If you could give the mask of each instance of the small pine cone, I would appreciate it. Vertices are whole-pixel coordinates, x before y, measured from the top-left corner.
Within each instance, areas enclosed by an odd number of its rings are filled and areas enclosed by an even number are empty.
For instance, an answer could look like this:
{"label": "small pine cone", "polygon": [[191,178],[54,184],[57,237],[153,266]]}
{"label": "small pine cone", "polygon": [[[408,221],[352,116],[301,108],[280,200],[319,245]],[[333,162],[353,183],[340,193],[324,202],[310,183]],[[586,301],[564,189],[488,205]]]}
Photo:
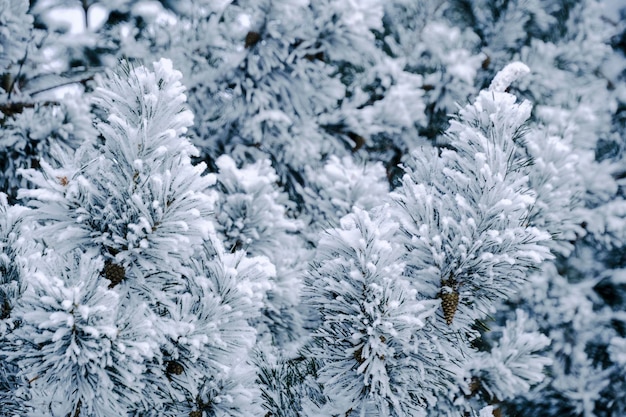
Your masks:
{"label": "small pine cone", "polygon": [[107,261],[104,268],[103,273],[106,279],[112,281],[108,288],[113,288],[124,280],[125,276],[125,268],[121,265],[108,261]]}
{"label": "small pine cone", "polygon": [[449,292],[441,294],[442,303],[442,307],[444,315],[444,320],[445,318],[447,324],[450,325],[452,324],[455,313],[456,313],[459,301],[459,294],[456,290],[452,292]]}
{"label": "small pine cone", "polygon": [[202,411],[198,410],[194,410],[189,413],[189,417],[202,417]]}
{"label": "small pine cone", "polygon": [[178,375],[182,374],[184,370],[183,366],[179,363],[175,361],[169,361],[167,364],[166,373],[168,376],[173,375]]}
{"label": "small pine cone", "polygon": [[250,48],[257,44],[260,40],[261,38],[261,34],[257,32],[253,31],[249,31],[251,32],[248,32],[245,38],[245,48]]}
{"label": "small pine cone", "polygon": [[355,351],[354,350],[353,356],[356,361],[360,364],[362,364],[364,361],[365,363],[365,357],[364,359],[362,355],[363,353],[363,347],[360,347],[360,348]]}

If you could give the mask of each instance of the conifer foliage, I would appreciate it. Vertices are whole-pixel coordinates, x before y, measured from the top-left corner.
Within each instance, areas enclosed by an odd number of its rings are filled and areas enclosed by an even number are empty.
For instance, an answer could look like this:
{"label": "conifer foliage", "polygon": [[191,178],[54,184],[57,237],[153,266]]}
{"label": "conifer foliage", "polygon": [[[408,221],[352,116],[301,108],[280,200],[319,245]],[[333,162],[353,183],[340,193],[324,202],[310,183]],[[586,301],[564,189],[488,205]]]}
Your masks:
{"label": "conifer foliage", "polygon": [[482,417],[528,416],[621,417],[626,413],[626,278],[626,157],[626,8],[612,0],[430,0],[158,0],[0,0],[0,417],[238,416],[293,417],[415,416]]}
{"label": "conifer foliage", "polygon": [[68,165],[56,168],[42,161],[42,172],[31,170],[23,173],[39,187],[22,193],[34,209],[28,214],[36,223],[36,233],[45,252],[27,273],[27,288],[11,318],[20,323],[10,334],[6,360],[19,366],[19,376],[27,382],[19,390],[23,408],[37,414],[50,409],[53,415],[126,415],[130,413],[170,415],[223,408],[232,414],[248,415],[256,402],[252,391],[240,388],[249,382],[246,357],[254,342],[254,331],[249,323],[259,314],[261,294],[272,271],[263,259],[246,259],[243,254],[225,255],[220,242],[214,240],[212,216],[214,175],[203,175],[204,164],[193,166],[189,159],[197,150],[182,136],[194,117],[186,108],[179,72],[173,70],[169,61],[161,60],[150,70],[125,64],[118,72],[102,79],[92,102],[102,111],[97,127],[101,134],[99,142],[86,142]]}
{"label": "conifer foliage", "polygon": [[0,170],[2,174],[0,178],[0,186],[11,202],[14,202],[18,189],[27,185],[27,181],[18,173],[18,169],[37,167],[41,158],[57,165],[64,154],[70,153],[94,133],[91,124],[91,115],[84,99],[78,94],[68,94],[67,99],[45,95],[46,91],[56,84],[64,84],[66,80],[49,73],[40,66],[41,55],[48,46],[46,40],[54,36],[34,28],[34,18],[29,12],[28,2],[24,0],[3,0],[0,4],[0,125],[2,131],[0,135]]}
{"label": "conifer foliage", "polygon": [[320,255],[316,257],[308,296],[320,317],[320,325],[313,335],[316,342],[312,352],[321,362],[317,381],[323,386],[328,402],[319,415],[340,415],[352,413],[390,415],[423,415],[429,389],[424,373],[424,365],[432,360],[426,352],[432,351],[431,342],[418,331],[425,326],[425,320],[434,314],[437,304],[434,300],[419,300],[415,290],[403,275],[404,267],[398,245],[392,241],[398,227],[385,210],[371,216],[365,211],[355,208],[354,212],[342,218],[340,226],[331,230],[320,240],[318,248]]}

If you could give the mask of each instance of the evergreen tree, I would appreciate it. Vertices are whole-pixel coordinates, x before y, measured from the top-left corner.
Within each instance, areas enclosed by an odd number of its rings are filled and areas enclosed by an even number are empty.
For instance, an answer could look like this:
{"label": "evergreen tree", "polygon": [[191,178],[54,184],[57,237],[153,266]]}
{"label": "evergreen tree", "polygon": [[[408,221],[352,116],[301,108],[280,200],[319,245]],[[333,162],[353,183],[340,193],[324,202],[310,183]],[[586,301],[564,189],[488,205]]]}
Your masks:
{"label": "evergreen tree", "polygon": [[264,302],[264,319],[258,325],[260,333],[271,337],[269,341],[262,337],[260,343],[287,349],[289,343],[297,342],[302,336],[302,318],[299,310],[301,281],[303,272],[303,265],[307,260],[308,254],[305,248],[303,232],[304,225],[302,221],[293,218],[294,205],[278,186],[278,178],[268,159],[260,160],[237,169],[235,161],[226,154],[217,159],[216,164],[219,169],[217,176],[217,187],[219,195],[216,205],[216,229],[227,250],[233,252],[241,250],[251,256],[266,256],[275,270],[270,289]]}
{"label": "evergreen tree", "polygon": [[310,353],[320,362],[318,380],[328,401],[318,410],[309,415],[386,415],[390,416],[423,415],[435,381],[427,379],[424,368],[437,360],[431,340],[421,331],[427,318],[433,315],[437,303],[433,300],[418,300],[415,290],[403,276],[404,267],[398,245],[392,241],[398,225],[389,219],[389,214],[383,205],[379,214],[371,215],[355,207],[354,212],[342,218],[340,226],[330,230],[321,238],[314,262],[307,294],[314,311],[319,315],[320,325],[313,334],[315,344]]}
{"label": "evergreen tree", "polygon": [[[0,416],[210,416],[214,415],[319,416],[375,415],[522,416],[526,415],[617,417],[626,413],[625,388],[625,195],[626,11],[619,2],[603,0],[462,0],[256,1],[0,0]],[[72,8],[84,19],[71,29],[58,14]]]}
{"label": "evergreen tree", "polygon": [[27,212],[26,208],[18,206],[9,206],[6,195],[0,193],[0,403],[2,407],[1,416],[9,416],[17,414],[21,409],[14,399],[14,394],[21,383],[17,376],[18,368],[7,360],[3,352],[7,335],[13,330],[18,323],[13,314],[15,307],[25,288],[25,269],[28,264],[26,257],[33,248],[32,242],[26,241],[21,235],[23,228],[23,219]]}
{"label": "evergreen tree", "polygon": [[459,367],[458,372],[438,377],[441,369],[432,365],[426,369],[434,381],[439,381],[437,408],[442,412],[451,412],[465,402],[460,388],[467,385],[467,360],[473,356],[473,345],[479,335],[473,328],[475,322],[482,320],[495,313],[499,302],[512,296],[525,282],[529,271],[552,256],[543,244],[549,237],[546,233],[528,224],[529,212],[535,199],[525,172],[526,159],[519,155],[518,144],[524,137],[524,124],[530,116],[531,106],[527,100],[517,104],[516,97],[504,91],[514,80],[529,70],[525,65],[518,62],[509,65],[496,75],[489,88],[480,92],[474,103],[460,110],[457,119],[453,119],[447,133],[449,144],[446,149],[415,153],[412,165],[403,179],[401,188],[394,193],[396,215],[400,223],[400,239],[406,249],[407,276],[421,299],[442,300],[435,320],[426,329],[437,342],[437,348],[447,361]]}
{"label": "evergreen tree", "polygon": [[[33,265],[32,279],[17,311],[23,325],[11,333],[10,356],[19,367],[21,377],[32,382],[21,396],[34,415],[50,409],[53,415],[63,416],[83,410],[88,415],[174,415],[205,411],[208,415],[235,414],[248,415],[256,406],[254,380],[246,376],[250,371],[246,356],[254,344],[254,331],[249,323],[257,318],[271,270],[263,259],[246,259],[242,254],[226,256],[213,235],[212,211],[215,198],[211,189],[216,177],[203,174],[205,165],[192,166],[190,159],[197,151],[183,136],[194,117],[186,107],[180,73],[173,70],[170,61],[155,62],[153,70],[125,65],[118,72],[101,80],[93,101],[103,115],[97,125],[103,143],[87,142],[68,164],[57,169],[42,161],[42,172],[32,170],[23,172],[38,188],[21,191],[33,207],[32,218],[39,223],[35,231],[43,245],[54,252]],[[46,271],[40,264],[57,267]]]}

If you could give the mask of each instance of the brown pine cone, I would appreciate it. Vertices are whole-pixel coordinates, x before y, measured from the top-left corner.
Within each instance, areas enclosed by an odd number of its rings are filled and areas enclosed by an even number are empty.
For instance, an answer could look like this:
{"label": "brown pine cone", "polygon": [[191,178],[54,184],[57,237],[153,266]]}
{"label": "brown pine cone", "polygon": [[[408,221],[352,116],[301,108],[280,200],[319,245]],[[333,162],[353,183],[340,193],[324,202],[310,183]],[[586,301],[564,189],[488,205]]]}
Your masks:
{"label": "brown pine cone", "polygon": [[445,318],[447,324],[450,325],[452,324],[455,313],[456,313],[459,301],[459,293],[456,291],[441,294],[442,303],[442,307],[444,315],[444,320]]}
{"label": "brown pine cone", "polygon": [[112,288],[121,283],[125,278],[125,268],[121,265],[114,263],[110,261],[106,261],[103,273],[106,279],[112,281],[108,288]]}

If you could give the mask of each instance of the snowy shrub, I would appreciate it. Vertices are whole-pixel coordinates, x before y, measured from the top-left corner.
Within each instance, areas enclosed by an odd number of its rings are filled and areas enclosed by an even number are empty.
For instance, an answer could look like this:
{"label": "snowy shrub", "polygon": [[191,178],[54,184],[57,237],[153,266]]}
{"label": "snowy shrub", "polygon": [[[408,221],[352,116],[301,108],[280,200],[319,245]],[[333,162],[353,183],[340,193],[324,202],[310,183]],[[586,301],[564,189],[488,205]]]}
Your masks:
{"label": "snowy shrub", "polygon": [[625,414],[626,264],[626,140],[626,10],[620,2],[599,0],[437,0],[426,2],[407,0],[138,0],[0,0],[0,417],[21,416],[245,416],[288,417],[418,416],[477,417],[525,416],[620,417]]}
{"label": "snowy shrub", "polygon": [[127,65],[101,81],[92,102],[104,112],[97,125],[103,140],[99,146],[87,142],[65,166],[55,168],[42,160],[42,171],[31,170],[23,172],[38,188],[21,191],[34,208],[28,215],[39,224],[32,233],[45,246],[55,250],[34,263],[14,317],[22,324],[10,334],[9,357],[19,368],[24,381],[40,381],[23,388],[24,407],[36,414],[49,408],[54,416],[83,411],[89,415],[111,415],[148,414],[157,409],[160,415],[178,415],[182,412],[206,412],[248,415],[257,405],[258,394],[247,375],[254,372],[246,356],[254,346],[255,332],[250,323],[258,319],[269,278],[265,259],[247,259],[244,254],[225,255],[220,242],[215,240],[212,220],[215,176],[203,175],[205,165],[191,165],[190,157],[197,151],[183,135],[194,118],[186,106],[180,75],[167,60],[160,60],[150,69]]}
{"label": "snowy shrub", "polygon": [[[27,50],[27,43],[30,37],[29,31],[32,28],[33,18],[28,12],[29,4],[27,0],[1,0],[0,5],[0,70],[3,72],[9,68],[12,64],[17,64],[20,59],[24,58]],[[10,90],[10,81],[7,86],[4,78],[3,78],[1,87],[7,94]]]}
{"label": "snowy shrub", "polygon": [[363,415],[370,413],[393,416],[412,415],[424,415],[433,382],[426,377],[424,365],[432,360],[432,343],[424,333],[418,331],[425,326],[425,320],[434,313],[438,303],[433,300],[418,300],[416,291],[402,275],[404,267],[399,246],[391,241],[398,227],[381,208],[381,214],[370,214],[355,207],[354,212],[342,218],[340,226],[327,232],[320,241],[307,295],[319,317],[320,324],[313,336],[315,343],[311,353],[321,362],[317,377],[329,402],[323,405],[321,415],[340,415],[353,412]]}
{"label": "snowy shrub", "polygon": [[261,160],[238,169],[235,161],[224,154],[215,162],[219,169],[217,176],[217,187],[219,191],[219,197],[216,204],[216,229],[228,251],[241,250],[252,256],[266,256],[274,270],[272,277],[272,286],[267,295],[264,311],[265,316],[260,331],[264,333],[269,331],[276,345],[284,347],[286,343],[295,341],[301,337],[301,318],[298,309],[302,270],[307,255],[302,234],[304,223],[293,218],[293,207],[286,194],[277,187],[278,177],[270,164],[269,160]]}

